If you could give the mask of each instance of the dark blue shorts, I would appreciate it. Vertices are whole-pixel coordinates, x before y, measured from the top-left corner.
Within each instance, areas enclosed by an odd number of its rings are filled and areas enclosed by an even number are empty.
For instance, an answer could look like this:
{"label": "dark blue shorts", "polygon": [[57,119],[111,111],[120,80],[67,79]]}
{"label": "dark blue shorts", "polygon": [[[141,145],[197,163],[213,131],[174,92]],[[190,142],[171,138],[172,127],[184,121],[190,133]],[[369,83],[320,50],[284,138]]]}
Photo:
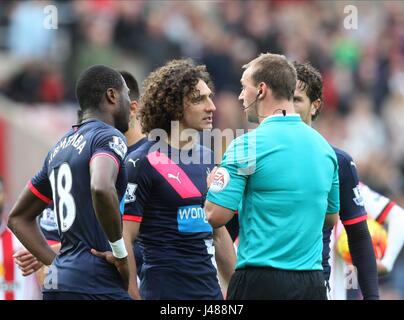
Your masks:
{"label": "dark blue shorts", "polygon": [[132,300],[129,295],[130,294],[124,293],[99,294],[89,294],[69,292],[43,292],[43,300]]}

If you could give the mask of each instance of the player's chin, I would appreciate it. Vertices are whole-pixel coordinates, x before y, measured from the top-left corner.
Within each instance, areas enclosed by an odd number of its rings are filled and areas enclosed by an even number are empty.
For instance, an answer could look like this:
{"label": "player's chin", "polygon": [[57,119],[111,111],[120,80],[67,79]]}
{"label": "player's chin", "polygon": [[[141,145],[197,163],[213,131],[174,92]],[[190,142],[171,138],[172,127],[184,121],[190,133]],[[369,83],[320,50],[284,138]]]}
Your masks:
{"label": "player's chin", "polygon": [[211,123],[205,123],[200,126],[200,131],[205,130],[211,130],[213,128],[213,124]]}

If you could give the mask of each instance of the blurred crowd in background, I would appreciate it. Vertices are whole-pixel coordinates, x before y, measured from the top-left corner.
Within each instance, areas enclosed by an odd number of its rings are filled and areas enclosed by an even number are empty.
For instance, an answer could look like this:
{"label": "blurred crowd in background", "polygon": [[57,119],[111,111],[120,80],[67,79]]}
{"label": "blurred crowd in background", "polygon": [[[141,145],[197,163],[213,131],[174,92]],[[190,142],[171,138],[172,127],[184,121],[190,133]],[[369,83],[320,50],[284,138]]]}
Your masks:
{"label": "blurred crowd in background", "polygon": [[[104,64],[131,71],[141,83],[149,72],[172,58],[190,57],[207,66],[215,84],[215,100],[216,106],[215,127],[236,129],[246,127],[239,102],[241,66],[262,52],[280,53],[300,62],[309,61],[322,72],[324,83],[324,103],[322,112],[315,126],[331,143],[351,153],[359,169],[361,180],[404,206],[404,1],[313,1],[305,0],[239,1],[148,1],[140,0],[12,1],[2,0],[0,4],[0,93],[10,99],[32,108],[39,104],[47,104],[59,108],[71,107],[75,111],[74,83],[79,73],[86,67],[93,64]],[[58,11],[58,28],[52,31],[43,27],[45,5],[55,5]],[[358,29],[346,29],[343,22],[347,15],[343,9],[350,3],[358,8]]]}

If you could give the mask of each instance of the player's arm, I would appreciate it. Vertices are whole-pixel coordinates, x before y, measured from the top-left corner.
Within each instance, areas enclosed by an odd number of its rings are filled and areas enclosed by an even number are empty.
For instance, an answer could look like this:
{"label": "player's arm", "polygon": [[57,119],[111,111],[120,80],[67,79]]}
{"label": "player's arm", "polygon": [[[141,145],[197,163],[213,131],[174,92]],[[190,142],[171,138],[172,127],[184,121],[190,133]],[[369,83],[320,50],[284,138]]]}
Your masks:
{"label": "player's arm", "polygon": [[212,170],[207,179],[208,189],[208,193],[204,208],[209,222],[214,229],[225,225],[233,218],[235,212],[238,208],[242,198],[249,173],[251,168],[255,168],[255,159],[252,160],[241,151],[247,150],[250,146],[246,137],[242,136],[232,141],[225,153],[220,167]]}
{"label": "player's arm", "polygon": [[[26,249],[21,249],[16,252],[13,256],[15,262],[18,266],[21,271],[23,276],[28,276],[37,271],[37,276],[42,279],[44,275],[40,274],[45,270],[44,264],[37,259],[33,254]],[[49,244],[53,251],[57,254],[59,253],[61,245],[60,242],[56,244]]]}
{"label": "player's arm", "polygon": [[224,281],[223,286],[227,289],[231,277],[234,272],[236,263],[236,254],[234,248],[233,243],[229,234],[225,226],[217,228],[213,231],[214,240],[215,252],[215,257],[219,272],[223,281]]}
{"label": "player's arm", "polygon": [[360,184],[361,195],[363,196],[366,210],[369,216],[376,220],[379,224],[387,224],[388,234],[388,245],[386,249],[384,257],[379,261],[377,261],[378,275],[384,275],[391,271],[396,260],[404,244],[404,233],[401,231],[404,230],[404,209],[399,206],[393,201],[378,193],[363,184]]}
{"label": "player's arm", "polygon": [[[234,215],[234,211],[216,204],[206,200],[204,208],[207,215],[208,221],[212,226],[214,228],[218,228],[225,225],[232,219]],[[215,180],[217,168],[216,166],[207,177],[207,184],[208,190],[214,180]]]}
{"label": "player's arm", "polygon": [[123,235],[128,253],[129,275],[130,276],[129,281],[129,287],[128,291],[132,298],[137,300],[141,299],[137,283],[137,268],[136,261],[134,255],[133,248],[133,244],[137,237],[139,232],[140,223],[133,221],[129,221],[123,220]]}
{"label": "player's arm", "polygon": [[336,224],[338,220],[338,215],[340,208],[340,184],[338,172],[339,167],[338,166],[338,162],[335,156],[335,166],[334,170],[333,179],[330,191],[328,195],[328,204],[325,218],[324,227],[328,228],[332,228]]}
{"label": "player's arm", "polygon": [[388,225],[388,237],[387,241],[388,245],[386,249],[385,254],[381,261],[378,262],[378,272],[380,276],[386,274],[392,270],[395,262],[404,245],[404,209],[400,207],[396,204],[394,204],[386,218],[385,221]]}
{"label": "player's arm", "polygon": [[340,184],[341,206],[340,214],[342,223],[343,223],[347,233],[348,244],[352,259],[353,264],[357,270],[358,280],[364,299],[368,300],[379,299],[378,280],[376,262],[372,241],[366,221],[367,217],[363,204],[363,200],[359,190],[359,181],[356,167],[352,159],[345,156],[340,158]]}
{"label": "player's arm", "polygon": [[358,282],[365,300],[375,300],[379,299],[377,270],[376,261],[372,241],[366,221],[362,221],[351,225],[344,225],[347,233],[348,243],[353,265],[357,268]]}
{"label": "player's arm", "polygon": [[137,165],[135,166],[131,164],[127,166],[128,185],[125,195],[125,203],[123,219],[123,231],[125,243],[128,253],[129,268],[130,274],[129,288],[128,293],[135,299],[141,299],[137,283],[137,269],[136,260],[134,256],[133,245],[138,236],[141,222],[142,222],[144,210],[144,206],[148,203],[152,182],[152,171],[147,159],[147,158],[129,154],[126,161],[136,160]]}
{"label": "player's arm", "polygon": [[[119,167],[117,161],[111,156],[102,155],[93,157],[90,163],[90,185],[93,205],[97,218],[105,233],[110,243],[113,250],[113,257],[102,256],[109,262],[115,265],[120,273],[126,288],[128,287],[129,281],[129,274],[127,253],[122,236],[121,219],[119,208],[120,207],[117,192],[115,185],[119,171]],[[95,250],[91,251],[97,255]]]}
{"label": "player's arm", "polygon": [[208,219],[209,224],[214,228],[219,228],[225,225],[231,220],[234,215],[234,211],[211,202],[207,200],[206,199],[204,208]]}
{"label": "player's arm", "polygon": [[13,232],[28,251],[32,253],[39,261],[46,265],[50,265],[55,257],[56,256],[55,252],[51,249],[39,228],[36,218],[46,208],[48,204],[39,198],[26,186],[23,190],[11,211],[8,222],[8,226]]}
{"label": "player's arm", "polygon": [[327,213],[325,218],[324,225],[325,228],[333,228],[333,226],[337,223],[339,218],[339,214],[337,213]]}
{"label": "player's arm", "polygon": [[[23,276],[28,276],[31,274],[36,272],[36,277],[40,286],[43,286],[43,281],[47,272],[47,267],[45,266],[32,255],[29,251],[25,249],[18,250],[13,256],[17,265],[22,272]],[[44,236],[47,240],[52,249],[58,254],[60,250],[61,244],[57,226],[55,212],[50,208],[48,208],[43,211],[42,215],[37,220],[42,232]]]}
{"label": "player's arm", "polygon": [[90,184],[93,204],[97,217],[110,242],[114,242],[118,240],[122,237],[121,219],[119,209],[119,202],[117,192],[115,186],[119,169],[112,158],[105,156],[100,156],[93,158],[90,164],[90,172],[91,180]]}

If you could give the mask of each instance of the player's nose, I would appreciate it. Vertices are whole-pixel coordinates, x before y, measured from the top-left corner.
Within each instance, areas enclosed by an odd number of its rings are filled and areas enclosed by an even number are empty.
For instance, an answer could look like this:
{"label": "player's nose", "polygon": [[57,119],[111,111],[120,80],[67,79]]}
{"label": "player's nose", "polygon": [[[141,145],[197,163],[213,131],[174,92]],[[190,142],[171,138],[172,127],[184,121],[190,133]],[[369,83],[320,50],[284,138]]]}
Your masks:
{"label": "player's nose", "polygon": [[209,103],[208,101],[206,108],[206,111],[210,112],[214,112],[216,109],[216,107],[212,100],[209,99]]}

